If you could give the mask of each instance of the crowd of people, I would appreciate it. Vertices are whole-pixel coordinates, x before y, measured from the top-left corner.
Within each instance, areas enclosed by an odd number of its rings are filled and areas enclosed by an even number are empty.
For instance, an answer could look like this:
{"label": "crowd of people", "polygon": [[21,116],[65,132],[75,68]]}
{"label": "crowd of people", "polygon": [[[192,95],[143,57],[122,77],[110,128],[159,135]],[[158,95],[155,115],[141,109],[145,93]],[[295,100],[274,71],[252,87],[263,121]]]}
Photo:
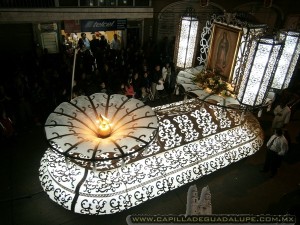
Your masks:
{"label": "crowd of people", "polygon": [[[68,101],[77,96],[82,95],[89,95],[99,92],[110,94],[123,94],[131,98],[137,98],[147,103],[160,97],[161,90],[156,89],[157,85],[163,83],[163,92],[168,95],[173,93],[176,81],[176,75],[172,64],[171,54],[166,54],[164,50],[166,43],[161,44],[157,44],[151,40],[142,46],[134,39],[128,40],[126,49],[122,48],[116,34],[112,43],[108,44],[107,40],[103,37],[98,38],[94,36],[92,40],[88,40],[83,32],[77,46],[77,50],[70,54],[70,50],[62,44],[60,54],[49,54],[47,49],[43,49],[43,55],[34,54],[28,55],[14,56],[17,62],[13,66],[10,73],[1,78],[0,91],[1,138],[9,136],[17,130],[25,130],[31,126],[43,124],[48,116],[61,102]],[[76,53],[76,59],[74,77],[72,80],[74,55]]]}
{"label": "crowd of people", "polygon": [[[2,139],[13,135],[15,131],[24,130],[33,125],[42,125],[48,116],[61,102],[68,101],[77,96],[84,95],[88,96],[94,93],[123,94],[130,98],[138,98],[146,104],[162,97],[173,95],[176,83],[176,74],[172,59],[172,47],[165,45],[172,45],[172,42],[162,41],[159,45],[150,40],[141,47],[135,38],[127,39],[127,49],[123,48],[116,34],[110,45],[103,35],[99,39],[94,34],[92,40],[88,40],[85,33],[82,33],[77,45],[77,50],[73,49],[72,53],[67,45],[62,44],[60,54],[48,54],[47,49],[43,49],[43,54],[15,56],[16,61],[11,61],[12,65],[10,73],[3,76],[0,83],[0,126]],[[291,107],[288,102],[291,98],[284,97],[274,108],[274,116],[271,135],[277,128],[284,129],[289,122],[291,115]],[[76,61],[73,81],[73,73],[74,53]]]}

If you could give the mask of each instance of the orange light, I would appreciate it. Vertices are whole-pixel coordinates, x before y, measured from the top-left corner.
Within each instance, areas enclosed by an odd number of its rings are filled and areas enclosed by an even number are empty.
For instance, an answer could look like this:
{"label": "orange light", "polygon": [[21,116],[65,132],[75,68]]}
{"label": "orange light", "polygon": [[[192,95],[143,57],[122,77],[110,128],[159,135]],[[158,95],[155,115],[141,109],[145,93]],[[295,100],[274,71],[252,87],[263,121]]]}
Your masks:
{"label": "orange light", "polygon": [[101,115],[99,116],[99,120],[97,121],[98,125],[98,137],[101,138],[105,138],[109,136],[110,136],[111,132],[111,124],[109,123],[109,119],[106,118]]}

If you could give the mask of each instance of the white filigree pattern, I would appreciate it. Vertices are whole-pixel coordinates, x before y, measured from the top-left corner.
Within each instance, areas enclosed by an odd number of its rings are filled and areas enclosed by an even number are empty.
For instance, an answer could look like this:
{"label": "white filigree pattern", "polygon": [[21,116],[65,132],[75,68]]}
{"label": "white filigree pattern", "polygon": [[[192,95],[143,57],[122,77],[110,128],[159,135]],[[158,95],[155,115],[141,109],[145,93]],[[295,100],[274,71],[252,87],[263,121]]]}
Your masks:
{"label": "white filigree pattern", "polygon": [[[172,122],[171,124],[171,121],[167,119],[162,120],[164,121],[159,122],[160,125],[159,132],[158,131],[161,141],[165,142],[165,147],[167,148],[171,148],[179,145],[180,142],[182,138],[177,132],[176,134],[176,128]],[[163,127],[164,129],[161,128]]]}
{"label": "white filigree pattern", "polygon": [[248,57],[245,63],[245,68],[244,72],[238,93],[237,98],[242,104],[247,105],[253,107],[257,106],[261,106],[264,104],[267,97],[268,90],[271,84],[279,58],[281,54],[283,46],[283,42],[276,41],[272,39],[264,38],[260,38],[262,39],[252,41],[252,45],[249,51]]}
{"label": "white filigree pattern", "polygon": [[[215,106],[211,108],[208,103],[200,104],[198,100],[190,100],[183,103],[177,103],[162,107],[155,111],[160,125],[160,132],[154,139],[152,143],[137,156],[133,161],[125,157],[125,163],[111,169],[95,169],[83,166],[75,160],[66,160],[64,156],[50,148],[44,153],[39,171],[39,176],[42,187],[51,199],[63,207],[74,212],[89,215],[98,215],[111,214],[123,211],[182,186],[255,153],[259,150],[263,142],[263,132],[256,118],[249,112],[235,119],[235,115],[241,113],[233,108],[227,111],[226,118],[232,122],[230,127],[220,125],[221,120],[216,117],[221,115],[213,111],[222,111],[221,107]],[[185,132],[190,132],[190,128],[197,133],[197,138],[182,138],[181,128]],[[168,142],[169,136],[181,138]],[[179,108],[186,108],[187,112],[182,112]],[[180,105],[185,103],[184,107]]]}
{"label": "white filigree pattern", "polygon": [[[138,152],[150,143],[155,138],[158,127],[157,117],[151,107],[136,99],[130,99],[125,96],[116,94],[114,95],[109,95],[102,93],[97,93],[90,96],[80,96],[74,99],[70,102],[62,102],[49,116],[45,124],[46,137],[50,145],[54,150],[67,157],[74,159],[83,166],[88,167],[96,167],[99,169],[112,169],[115,165],[115,160],[120,158],[123,159],[129,156],[132,159],[136,157]],[[105,138],[99,137],[99,128],[98,121],[103,120],[104,116],[108,120],[111,128],[111,135]]]}
{"label": "white filigree pattern", "polygon": [[220,128],[230,128],[232,123],[230,118],[227,117],[228,113],[227,114],[227,109],[222,107],[217,107],[213,105],[211,105],[210,108],[213,109],[214,113],[216,119],[220,121]]}
{"label": "white filigree pattern", "polygon": [[207,136],[217,132],[216,131],[218,126],[216,125],[212,119],[212,117],[205,108],[200,108],[200,110],[196,110],[190,115],[195,118],[196,118],[197,123],[199,128],[203,130],[203,136]]}
{"label": "white filigree pattern", "polygon": [[283,49],[283,51],[278,64],[273,80],[271,87],[275,89],[281,90],[287,88],[288,88],[291,79],[294,72],[295,66],[295,62],[297,62],[299,57],[300,42],[299,41],[300,33],[298,32],[293,32],[291,31],[287,32],[285,31],[280,33],[280,37],[284,39],[285,37],[285,43]]}
{"label": "white filigree pattern", "polygon": [[190,120],[189,119],[187,115],[181,115],[183,116],[178,116],[174,117],[174,121],[177,122],[180,129],[180,132],[183,134],[184,138],[185,141],[189,142],[197,139],[199,135],[197,131],[194,129],[192,121]]}

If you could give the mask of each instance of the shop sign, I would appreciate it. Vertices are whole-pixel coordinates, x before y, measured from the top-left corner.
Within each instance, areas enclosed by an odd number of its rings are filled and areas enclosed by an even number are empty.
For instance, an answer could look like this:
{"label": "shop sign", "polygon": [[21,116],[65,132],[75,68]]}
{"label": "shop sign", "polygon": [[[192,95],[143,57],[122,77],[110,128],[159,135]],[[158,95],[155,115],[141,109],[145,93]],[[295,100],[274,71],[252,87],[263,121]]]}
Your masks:
{"label": "shop sign", "polygon": [[38,24],[38,29],[42,32],[49,32],[56,31],[57,29],[57,24],[55,23],[45,23],[43,24]]}
{"label": "shop sign", "polygon": [[65,20],[64,23],[64,31],[67,33],[77,33],[81,32],[80,22],[77,20]]}
{"label": "shop sign", "polygon": [[104,31],[119,30],[123,30],[127,28],[127,19],[105,19],[101,20],[81,20],[81,31],[84,32],[89,32]]}

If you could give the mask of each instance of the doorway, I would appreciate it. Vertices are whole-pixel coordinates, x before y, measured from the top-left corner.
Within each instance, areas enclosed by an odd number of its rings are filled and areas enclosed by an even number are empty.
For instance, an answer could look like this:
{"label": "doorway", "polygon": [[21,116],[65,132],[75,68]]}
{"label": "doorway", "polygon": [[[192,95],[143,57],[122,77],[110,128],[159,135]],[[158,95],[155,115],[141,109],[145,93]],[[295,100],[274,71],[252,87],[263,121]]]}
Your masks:
{"label": "doorway", "polygon": [[140,33],[140,28],[138,27],[130,27],[132,28],[127,28],[127,34],[126,38],[127,42],[127,46],[126,46],[127,48],[131,47],[129,48],[139,49],[141,44]]}

